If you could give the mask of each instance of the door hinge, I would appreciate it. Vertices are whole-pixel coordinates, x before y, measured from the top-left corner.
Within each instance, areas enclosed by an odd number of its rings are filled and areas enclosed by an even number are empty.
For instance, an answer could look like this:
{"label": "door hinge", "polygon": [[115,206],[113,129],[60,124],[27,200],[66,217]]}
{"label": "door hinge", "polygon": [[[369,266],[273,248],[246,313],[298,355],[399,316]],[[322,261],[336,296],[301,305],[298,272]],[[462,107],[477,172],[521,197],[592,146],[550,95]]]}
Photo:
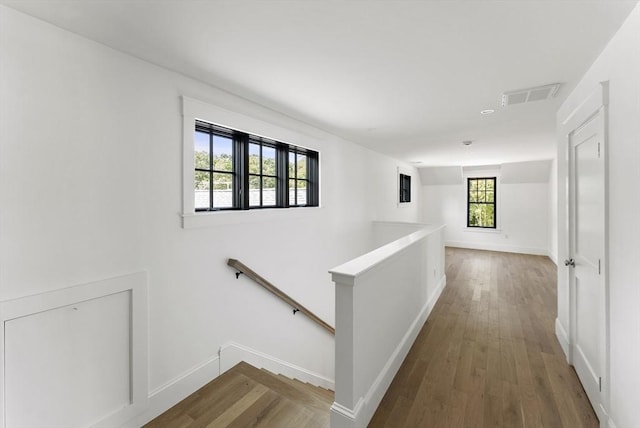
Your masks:
{"label": "door hinge", "polygon": [[598,154],[598,158],[602,157],[601,156],[601,146],[600,142],[598,142],[597,147]]}
{"label": "door hinge", "polygon": [[598,381],[599,385],[599,392],[602,392],[602,379],[600,376]]}
{"label": "door hinge", "polygon": [[601,261],[599,258],[598,263],[598,274],[601,275]]}

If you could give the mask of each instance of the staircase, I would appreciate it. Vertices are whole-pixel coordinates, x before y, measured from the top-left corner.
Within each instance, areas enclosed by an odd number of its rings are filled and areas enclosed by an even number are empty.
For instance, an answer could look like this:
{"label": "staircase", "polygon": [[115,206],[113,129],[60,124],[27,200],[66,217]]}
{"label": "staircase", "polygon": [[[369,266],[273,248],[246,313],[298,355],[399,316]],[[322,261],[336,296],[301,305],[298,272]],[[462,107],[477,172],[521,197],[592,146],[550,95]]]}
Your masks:
{"label": "staircase", "polygon": [[322,427],[329,427],[330,407],[334,400],[334,392],[261,369],[258,369],[244,362],[240,363],[147,424],[148,428],[199,427]]}

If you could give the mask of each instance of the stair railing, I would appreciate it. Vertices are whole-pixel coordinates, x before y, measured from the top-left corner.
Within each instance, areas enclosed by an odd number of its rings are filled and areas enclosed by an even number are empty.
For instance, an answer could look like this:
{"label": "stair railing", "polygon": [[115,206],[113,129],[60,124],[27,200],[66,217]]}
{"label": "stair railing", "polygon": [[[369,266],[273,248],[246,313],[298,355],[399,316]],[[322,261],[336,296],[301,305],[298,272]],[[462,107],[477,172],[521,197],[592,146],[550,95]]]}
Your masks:
{"label": "stair railing", "polygon": [[230,258],[227,262],[228,265],[236,270],[236,278],[238,278],[242,273],[267,290],[281,299],[292,307],[294,316],[298,312],[299,312],[305,315],[333,335],[335,335],[335,328],[330,325],[316,315],[311,311],[292,298],[263,277],[241,262],[235,259]]}

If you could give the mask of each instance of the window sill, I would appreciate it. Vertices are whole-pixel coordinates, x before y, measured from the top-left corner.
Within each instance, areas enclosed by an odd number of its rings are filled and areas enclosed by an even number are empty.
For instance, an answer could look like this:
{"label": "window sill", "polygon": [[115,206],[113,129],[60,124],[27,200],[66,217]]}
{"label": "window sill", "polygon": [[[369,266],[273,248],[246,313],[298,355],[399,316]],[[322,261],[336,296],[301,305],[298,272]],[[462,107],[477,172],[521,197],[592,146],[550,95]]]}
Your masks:
{"label": "window sill", "polygon": [[191,213],[182,214],[182,227],[185,229],[190,229],[214,227],[222,225],[227,225],[272,222],[270,221],[289,220],[299,218],[307,218],[310,216],[316,216],[320,214],[322,207],[297,207],[295,208],[269,208],[249,210],[241,210]]}
{"label": "window sill", "polygon": [[495,233],[500,234],[502,229],[498,228],[495,229],[485,228],[464,227],[463,226],[463,230],[467,232],[471,232],[490,233]]}

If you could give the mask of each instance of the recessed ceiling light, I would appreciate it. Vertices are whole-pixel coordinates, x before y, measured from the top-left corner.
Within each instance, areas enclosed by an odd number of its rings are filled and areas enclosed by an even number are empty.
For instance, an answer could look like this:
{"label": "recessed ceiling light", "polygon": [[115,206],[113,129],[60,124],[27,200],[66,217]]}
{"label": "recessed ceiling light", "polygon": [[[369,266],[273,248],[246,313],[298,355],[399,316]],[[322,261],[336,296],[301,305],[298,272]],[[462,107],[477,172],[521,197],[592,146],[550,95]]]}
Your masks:
{"label": "recessed ceiling light", "polygon": [[470,140],[466,140],[461,143],[466,146],[470,146],[472,143],[472,141]]}
{"label": "recessed ceiling light", "polygon": [[485,109],[480,112],[480,114],[485,115],[493,114],[496,111],[493,109]]}

